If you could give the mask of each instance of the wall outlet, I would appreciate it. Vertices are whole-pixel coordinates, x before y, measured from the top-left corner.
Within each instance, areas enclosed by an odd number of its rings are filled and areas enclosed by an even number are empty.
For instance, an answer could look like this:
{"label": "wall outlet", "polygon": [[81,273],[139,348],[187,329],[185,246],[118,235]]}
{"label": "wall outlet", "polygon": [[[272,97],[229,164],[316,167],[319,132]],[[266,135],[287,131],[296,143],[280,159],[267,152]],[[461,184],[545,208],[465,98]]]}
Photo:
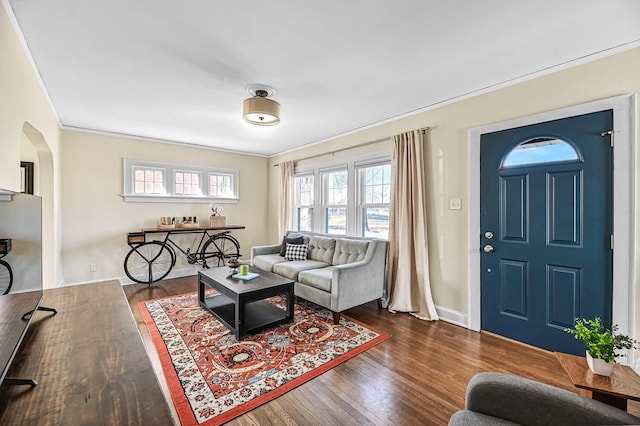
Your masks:
{"label": "wall outlet", "polygon": [[90,264],[90,272],[97,272],[97,264]]}
{"label": "wall outlet", "polygon": [[462,208],[461,203],[461,199],[459,198],[453,198],[449,200],[449,209],[452,210],[459,210]]}

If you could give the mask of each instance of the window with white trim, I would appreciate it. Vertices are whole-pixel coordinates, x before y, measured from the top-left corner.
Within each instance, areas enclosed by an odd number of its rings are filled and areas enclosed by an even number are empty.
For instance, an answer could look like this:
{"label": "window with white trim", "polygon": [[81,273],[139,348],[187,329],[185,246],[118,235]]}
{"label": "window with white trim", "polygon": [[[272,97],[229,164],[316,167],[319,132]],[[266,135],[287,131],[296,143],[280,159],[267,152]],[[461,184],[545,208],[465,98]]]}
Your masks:
{"label": "window with white trim", "polygon": [[233,186],[234,176],[229,173],[222,173],[218,172],[216,173],[209,173],[209,196],[212,197],[233,198],[234,195],[233,190]]}
{"label": "window with white trim", "polygon": [[388,239],[390,206],[391,174],[391,166],[389,162],[379,164],[364,166],[358,168],[359,201],[358,212],[359,210],[358,223],[360,231],[360,236]]}
{"label": "window with white trim", "polygon": [[201,202],[234,203],[238,202],[238,170],[146,161],[128,159],[124,159],[124,181],[123,196],[126,201],[141,202]]}
{"label": "window with white trim", "polygon": [[166,192],[165,183],[166,179],[165,176],[166,170],[162,168],[148,167],[135,167],[133,170],[133,178],[134,180],[133,191],[136,195],[140,194],[149,195],[164,195]]}
{"label": "window with white trim", "polygon": [[348,173],[347,169],[324,172],[322,173],[324,222],[323,227],[325,233],[346,235],[347,231],[348,189]]}
{"label": "window with white trim", "polygon": [[388,238],[390,204],[391,170],[389,155],[378,152],[369,155],[339,160],[333,163],[326,163],[296,168],[294,179],[293,227],[298,230],[344,235]]}
{"label": "window with white trim", "polygon": [[177,195],[196,195],[198,196],[202,194],[202,188],[200,184],[200,172],[182,171],[176,171],[174,174],[175,189],[174,193]]}
{"label": "window with white trim", "polygon": [[313,231],[314,217],[314,174],[305,174],[294,177],[295,193],[295,213],[296,229],[303,231]]}

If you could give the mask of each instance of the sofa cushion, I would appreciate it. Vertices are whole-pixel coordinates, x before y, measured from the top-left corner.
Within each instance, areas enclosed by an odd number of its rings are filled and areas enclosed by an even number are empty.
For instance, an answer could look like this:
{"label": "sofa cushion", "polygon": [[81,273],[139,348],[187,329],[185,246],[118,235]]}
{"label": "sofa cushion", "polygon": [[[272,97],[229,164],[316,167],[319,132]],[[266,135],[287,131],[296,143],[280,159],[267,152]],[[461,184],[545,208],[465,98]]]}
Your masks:
{"label": "sofa cushion", "polygon": [[286,261],[286,259],[278,254],[270,254],[266,255],[261,255],[253,257],[253,265],[258,268],[265,271],[272,272],[275,264],[281,263]]}
{"label": "sofa cushion", "polygon": [[310,269],[322,268],[330,265],[314,260],[306,259],[308,260],[296,261],[289,261],[281,263],[275,264],[273,267],[273,272],[296,281],[298,277],[298,272]]}
{"label": "sofa cushion", "polygon": [[332,278],[334,267],[333,265],[328,267],[301,271],[298,276],[298,282],[302,283],[321,290],[329,292],[331,291]]}
{"label": "sofa cushion", "polygon": [[365,240],[337,239],[335,251],[331,265],[340,265],[360,261],[364,259],[368,249],[369,241]]}
{"label": "sofa cushion", "polygon": [[282,243],[280,252],[280,256],[286,257],[285,256],[286,252],[287,244],[304,244],[304,236],[301,235],[297,237],[287,237],[289,236],[284,237]]}
{"label": "sofa cushion", "polygon": [[286,247],[285,258],[289,261],[298,261],[307,259],[308,250],[309,246],[306,244],[294,244],[286,243],[287,249]]}
{"label": "sofa cushion", "polygon": [[336,239],[318,236],[311,236],[309,240],[309,253],[308,258],[329,264],[331,264],[334,255],[336,243]]}

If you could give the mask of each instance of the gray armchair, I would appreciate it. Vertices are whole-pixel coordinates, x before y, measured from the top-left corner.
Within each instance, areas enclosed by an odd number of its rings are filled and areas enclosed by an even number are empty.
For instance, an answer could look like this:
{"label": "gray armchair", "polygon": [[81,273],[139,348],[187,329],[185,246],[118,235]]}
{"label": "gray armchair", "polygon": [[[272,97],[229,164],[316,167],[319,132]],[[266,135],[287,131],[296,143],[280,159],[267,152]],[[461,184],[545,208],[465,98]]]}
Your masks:
{"label": "gray armchair", "polygon": [[551,425],[640,425],[640,419],[624,411],[595,400],[586,398],[574,393],[532,380],[506,374],[486,372],[475,375],[468,383],[464,410],[454,413],[449,422],[449,426],[472,425],[480,426],[487,425],[530,425],[534,426]]}

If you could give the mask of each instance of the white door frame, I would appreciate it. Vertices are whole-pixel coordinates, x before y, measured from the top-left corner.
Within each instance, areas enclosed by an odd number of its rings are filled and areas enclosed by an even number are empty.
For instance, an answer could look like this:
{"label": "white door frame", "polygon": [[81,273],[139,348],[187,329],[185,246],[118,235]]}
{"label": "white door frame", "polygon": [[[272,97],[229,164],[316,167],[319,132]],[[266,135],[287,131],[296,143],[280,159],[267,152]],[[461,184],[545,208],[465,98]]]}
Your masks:
{"label": "white door frame", "polygon": [[615,97],[520,118],[470,129],[468,133],[468,197],[469,201],[468,222],[468,247],[469,251],[468,266],[468,328],[477,331],[481,329],[480,248],[480,138],[482,134],[600,111],[612,109],[615,137],[613,156],[613,223],[614,241],[613,264],[613,297],[612,318],[613,324],[618,324],[620,333],[634,336],[634,288],[635,276],[634,269],[635,201],[635,152],[634,148],[635,126],[635,94]]}

